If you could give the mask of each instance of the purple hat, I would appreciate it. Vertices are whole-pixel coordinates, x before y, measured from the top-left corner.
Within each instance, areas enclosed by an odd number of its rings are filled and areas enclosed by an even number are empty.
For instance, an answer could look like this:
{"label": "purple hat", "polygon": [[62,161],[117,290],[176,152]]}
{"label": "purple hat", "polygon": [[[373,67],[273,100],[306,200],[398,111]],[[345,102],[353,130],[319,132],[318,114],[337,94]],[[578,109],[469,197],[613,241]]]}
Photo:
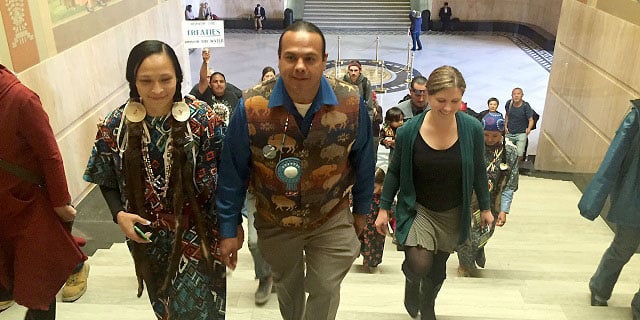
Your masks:
{"label": "purple hat", "polygon": [[490,112],[484,116],[482,120],[484,130],[489,131],[504,131],[504,126],[505,122],[503,117],[500,113],[494,112]]}

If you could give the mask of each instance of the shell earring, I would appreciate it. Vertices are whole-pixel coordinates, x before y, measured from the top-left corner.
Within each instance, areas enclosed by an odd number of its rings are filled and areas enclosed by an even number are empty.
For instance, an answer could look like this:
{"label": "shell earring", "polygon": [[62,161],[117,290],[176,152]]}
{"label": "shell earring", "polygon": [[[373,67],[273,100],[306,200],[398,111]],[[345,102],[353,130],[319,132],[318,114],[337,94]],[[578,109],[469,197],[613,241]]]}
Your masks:
{"label": "shell earring", "polygon": [[190,111],[189,106],[183,101],[179,101],[181,102],[174,102],[173,104],[171,113],[175,120],[182,122],[186,121],[190,116]]}
{"label": "shell earring", "polygon": [[143,104],[139,102],[133,100],[129,100],[125,107],[124,112],[126,119],[131,122],[136,123],[141,122],[145,118],[146,114],[146,110]]}

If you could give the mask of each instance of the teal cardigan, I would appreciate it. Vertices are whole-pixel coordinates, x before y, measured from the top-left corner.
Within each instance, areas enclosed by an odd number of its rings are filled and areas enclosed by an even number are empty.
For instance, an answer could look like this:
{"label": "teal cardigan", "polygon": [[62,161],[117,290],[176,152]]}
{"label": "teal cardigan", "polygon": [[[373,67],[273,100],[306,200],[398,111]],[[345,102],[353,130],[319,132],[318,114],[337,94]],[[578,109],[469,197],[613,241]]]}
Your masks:
{"label": "teal cardigan", "polygon": [[[396,223],[396,237],[399,243],[405,243],[407,235],[416,215],[415,205],[416,197],[413,176],[413,146],[425,117],[427,111],[411,119],[398,129],[396,139],[396,149],[390,162],[384,182],[380,207],[389,210],[397,192]],[[478,120],[462,112],[455,113],[462,163],[462,188],[463,200],[460,212],[460,243],[468,238],[470,227],[472,194],[474,190],[477,195],[480,210],[490,210],[490,199],[484,154],[485,146],[483,128]]]}

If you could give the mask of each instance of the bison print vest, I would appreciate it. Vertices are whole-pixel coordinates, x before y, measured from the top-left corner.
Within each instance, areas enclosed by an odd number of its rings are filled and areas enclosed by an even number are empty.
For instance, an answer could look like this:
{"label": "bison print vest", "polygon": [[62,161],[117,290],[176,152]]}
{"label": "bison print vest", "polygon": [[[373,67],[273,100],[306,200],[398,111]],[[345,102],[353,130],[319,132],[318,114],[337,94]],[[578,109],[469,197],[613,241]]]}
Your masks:
{"label": "bison print vest", "polygon": [[[276,81],[268,82],[249,89],[244,96],[251,150],[252,172],[250,183],[256,196],[256,208],[259,215],[272,224],[291,229],[314,229],[321,225],[334,215],[349,206],[349,194],[355,180],[355,174],[351,167],[348,156],[356,137],[360,97],[357,88],[341,81],[329,80],[338,100],[338,106],[325,105],[315,114],[308,134],[305,138],[293,116],[288,113],[284,106],[268,108],[269,97]],[[278,163],[298,174],[295,179],[287,180],[285,176],[291,176]],[[296,163],[291,169],[290,162]]]}

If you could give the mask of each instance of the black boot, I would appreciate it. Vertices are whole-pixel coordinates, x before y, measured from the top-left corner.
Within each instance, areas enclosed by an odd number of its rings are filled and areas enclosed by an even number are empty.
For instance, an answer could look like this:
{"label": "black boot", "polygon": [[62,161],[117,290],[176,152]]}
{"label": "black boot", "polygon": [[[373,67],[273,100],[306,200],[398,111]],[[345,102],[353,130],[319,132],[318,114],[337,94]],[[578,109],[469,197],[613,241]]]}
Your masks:
{"label": "black boot", "polygon": [[409,315],[414,318],[418,315],[419,307],[420,286],[420,282],[415,282],[406,277],[405,286],[405,290],[404,305]]}
{"label": "black boot", "polygon": [[439,284],[434,287],[433,294],[433,298],[435,302],[435,298],[436,299],[439,292],[442,286],[442,283]]}
{"label": "black boot", "polygon": [[[437,294],[433,281],[430,278],[426,277],[422,279],[421,293],[420,296],[420,308],[421,320],[436,320],[435,311],[435,298]],[[439,292],[439,286],[438,289]]]}
{"label": "black boot", "polygon": [[405,263],[403,263],[402,268],[404,274],[406,279],[405,284],[405,289],[404,304],[407,311],[410,316],[414,319],[418,314],[420,303],[420,287],[421,279],[412,272],[407,268]]}

